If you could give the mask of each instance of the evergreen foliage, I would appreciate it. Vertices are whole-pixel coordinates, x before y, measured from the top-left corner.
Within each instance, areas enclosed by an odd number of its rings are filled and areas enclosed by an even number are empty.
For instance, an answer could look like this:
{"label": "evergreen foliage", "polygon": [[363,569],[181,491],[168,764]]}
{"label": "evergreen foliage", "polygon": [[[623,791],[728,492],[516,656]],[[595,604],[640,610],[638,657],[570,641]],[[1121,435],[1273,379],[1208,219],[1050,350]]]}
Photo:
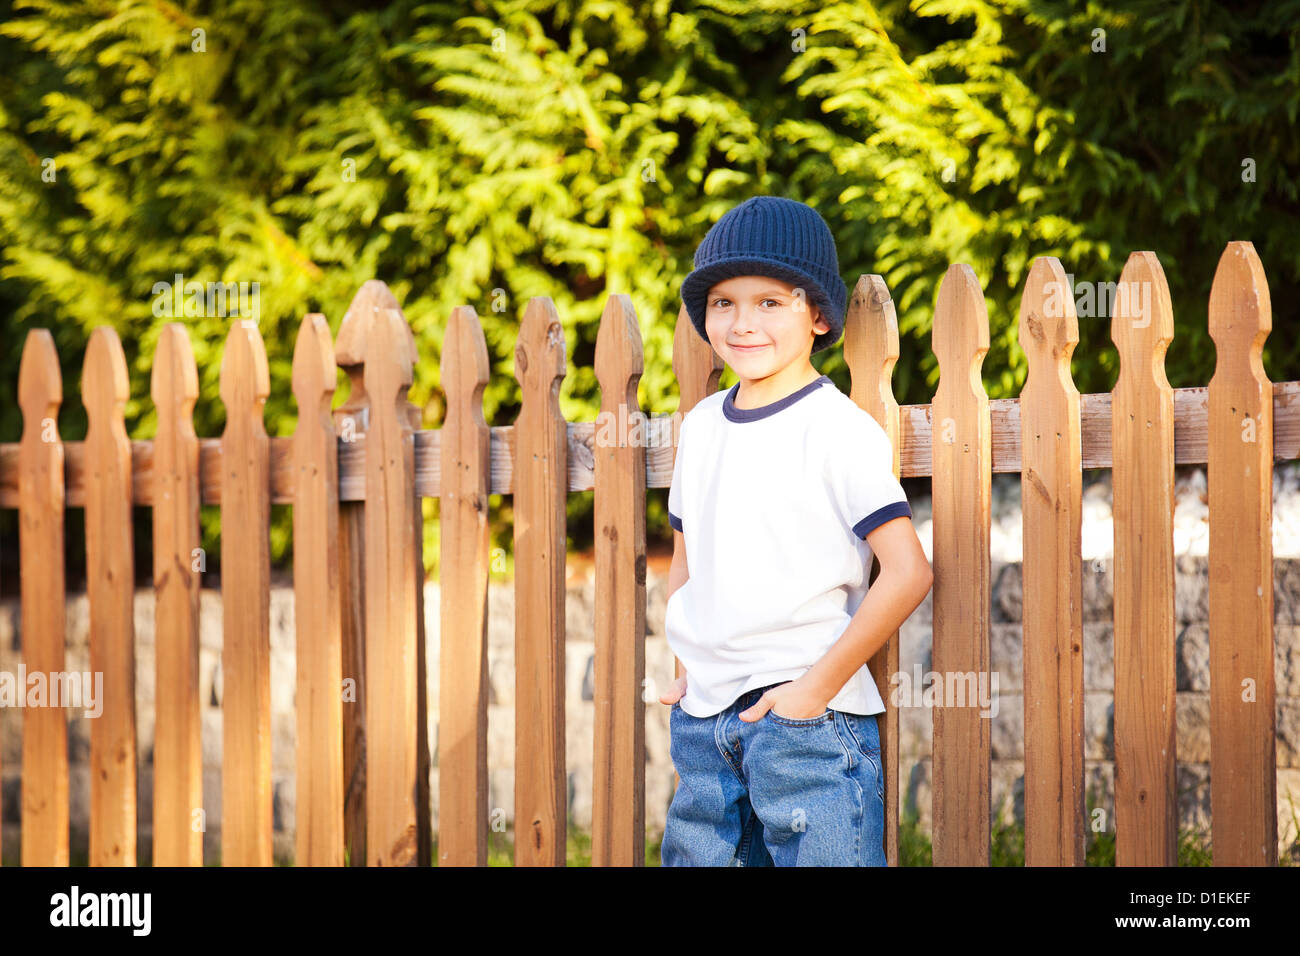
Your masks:
{"label": "evergreen foliage", "polygon": [[[385,279],[403,304],[420,346],[412,399],[425,407],[425,428],[440,424],[439,364],[443,326],[451,307],[469,302],[482,318],[493,363],[484,414],[492,425],[510,424],[519,408],[512,346],[529,296],[551,295],[564,322],[571,366],[559,399],[568,420],[593,419],[600,408],[593,358],[598,319],[609,292],[632,295],[647,351],[640,400],[649,414],[677,408],[669,355],[681,281],[703,232],[727,209],[756,192],[790,196],[814,204],[833,226],[847,282],[872,271],[884,275],[898,307],[903,349],[894,379],[900,402],[928,402],[939,377],[928,334],[938,283],[949,262],[970,262],[986,290],[992,334],[983,376],[993,398],[1018,395],[1026,367],[1015,339],[1020,288],[1035,255],[1058,255],[1077,281],[1116,282],[1129,251],[1156,250],[1169,280],[1179,326],[1166,361],[1172,386],[1207,384],[1215,353],[1205,329],[1209,284],[1226,241],[1252,239],[1267,269],[1275,315],[1264,368],[1275,381],[1300,377],[1292,304],[1300,281],[1299,1],[1223,3],[1139,0],[1097,4],[964,0],[863,3],[754,0],[483,0],[381,4],[262,0],[0,0],[0,440],[16,441],[22,429],[15,391],[22,338],[31,326],[52,327],[65,367],[64,437],[81,438],[86,423],[77,395],[84,345],[93,326],[110,321],[120,332],[131,369],[130,435],[154,434],[148,372],[161,325],[152,289],[160,281],[259,282],[259,320],[271,368],[268,433],[291,435],[296,418],[289,377],[294,334],[304,312],[323,311],[336,331],[351,296],[366,278]],[[199,435],[220,435],[219,360],[231,317],[185,315],[200,370]],[[1082,392],[1109,390],[1119,372],[1107,316],[1081,317],[1074,379]],[[818,368],[847,384],[840,350],[817,356]],[[650,504],[652,526],[667,533],[661,492]],[[287,516],[278,515],[275,554],[284,554]],[[574,496],[572,518],[590,509],[590,496]]]}

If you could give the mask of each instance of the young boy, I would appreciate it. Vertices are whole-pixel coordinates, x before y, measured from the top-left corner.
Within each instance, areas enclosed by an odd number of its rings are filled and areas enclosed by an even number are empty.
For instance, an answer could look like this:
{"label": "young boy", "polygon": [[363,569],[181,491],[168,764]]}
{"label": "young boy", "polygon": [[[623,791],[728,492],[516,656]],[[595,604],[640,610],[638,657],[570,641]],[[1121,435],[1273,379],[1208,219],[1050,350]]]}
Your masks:
{"label": "young boy", "polygon": [[[668,502],[674,545],[665,622],[667,640],[685,672],[659,700],[670,705],[670,753],[680,780],[669,809],[661,852],[663,866],[883,866],[884,799],[876,715],[885,709],[866,662],[924,599],[933,574],[912,526],[907,498],[892,471],[893,449],[881,426],[811,365],[810,354],[835,345],[842,332],[847,295],[829,226],[809,205],[760,195],[733,208],[710,229],[682,286],[682,298],[697,331],[738,375],[737,385],[702,400],[682,421]],[[867,593],[872,553],[880,558],[881,572]]]}

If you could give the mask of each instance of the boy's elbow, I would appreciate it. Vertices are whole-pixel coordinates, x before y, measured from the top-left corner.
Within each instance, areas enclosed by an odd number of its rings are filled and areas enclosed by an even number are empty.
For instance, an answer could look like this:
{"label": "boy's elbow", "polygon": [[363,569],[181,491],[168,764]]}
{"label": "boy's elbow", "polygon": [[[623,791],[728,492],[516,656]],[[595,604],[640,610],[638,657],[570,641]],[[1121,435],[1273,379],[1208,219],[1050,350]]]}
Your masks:
{"label": "boy's elbow", "polygon": [[922,557],[910,563],[906,571],[908,578],[914,582],[922,598],[930,591],[933,583],[933,571],[929,561]]}
{"label": "boy's elbow", "polygon": [[906,580],[919,594],[918,600],[923,600],[926,594],[930,592],[934,578],[932,566],[922,553],[910,560],[900,563],[896,562],[890,567],[882,567],[882,573],[888,570],[898,575],[900,579]]}

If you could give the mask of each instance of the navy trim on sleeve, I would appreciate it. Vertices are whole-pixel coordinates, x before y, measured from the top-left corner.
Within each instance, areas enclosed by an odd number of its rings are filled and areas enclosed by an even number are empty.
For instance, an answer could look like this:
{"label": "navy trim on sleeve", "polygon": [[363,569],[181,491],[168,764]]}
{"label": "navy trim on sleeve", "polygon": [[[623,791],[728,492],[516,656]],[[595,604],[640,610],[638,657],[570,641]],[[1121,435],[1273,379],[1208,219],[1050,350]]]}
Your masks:
{"label": "navy trim on sleeve", "polygon": [[853,526],[853,533],[864,540],[868,533],[887,521],[900,517],[911,517],[912,513],[908,501],[897,501],[886,505],[876,510]]}
{"label": "navy trim on sleeve", "polygon": [[683,526],[682,519],[669,511],[668,516],[670,524],[676,531],[683,531]]}

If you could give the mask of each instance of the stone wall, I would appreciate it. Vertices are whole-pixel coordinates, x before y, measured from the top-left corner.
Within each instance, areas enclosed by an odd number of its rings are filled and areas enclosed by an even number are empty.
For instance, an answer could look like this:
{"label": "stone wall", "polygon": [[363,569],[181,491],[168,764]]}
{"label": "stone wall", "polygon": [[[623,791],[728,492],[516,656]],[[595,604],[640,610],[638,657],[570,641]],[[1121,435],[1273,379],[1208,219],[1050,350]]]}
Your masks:
{"label": "stone wall", "polygon": [[[1177,775],[1181,824],[1209,828],[1208,608],[1206,559],[1183,557],[1177,567]],[[1023,708],[1020,648],[1021,587],[1020,564],[994,564],[992,596],[992,666],[998,674],[998,711],[992,722],[992,796],[994,817],[1023,819]],[[1093,791],[1088,807],[1101,806],[1113,822],[1113,688],[1110,562],[1084,562],[1085,782]],[[1287,847],[1297,838],[1292,814],[1300,815],[1300,561],[1279,558],[1275,564],[1278,799],[1280,846]],[[569,585],[566,614],[566,757],[573,824],[584,829],[590,826],[593,722],[593,587],[590,580]],[[292,858],[294,825],[295,674],[292,591],[276,586],[271,594],[272,744],[276,858]],[[513,592],[496,585],[489,590],[489,806],[513,818]],[[202,592],[201,669],[206,858],[214,859],[220,848],[221,768],[221,597],[216,591]],[[154,716],[153,593],[143,589],[136,594],[138,756],[141,860],[151,854],[152,746]],[[900,777],[904,803],[914,804],[926,829],[930,822],[930,710],[922,707],[903,707]],[[660,834],[673,787],[673,769],[668,756],[668,709],[656,701],[646,706],[646,811],[649,836]],[[0,707],[0,811],[3,815],[5,861],[18,860],[21,712]],[[84,858],[88,843],[89,720],[76,711],[68,714],[73,859]],[[660,688],[672,679],[672,656],[663,635],[665,576],[651,572],[647,582],[646,675]],[[438,586],[428,585],[425,597],[429,668],[430,742],[435,749],[431,783],[437,828]],[[931,606],[929,597],[902,629],[901,668],[908,673],[930,670]],[[84,594],[68,599],[67,670],[87,670],[88,607]],[[16,601],[0,602],[0,671],[18,672],[20,616]]]}
{"label": "stone wall", "polygon": [[[1180,827],[1193,827],[1208,833],[1210,825],[1210,793],[1208,565],[1205,557],[1179,556],[1175,568],[1176,776]],[[998,673],[999,707],[991,728],[993,818],[1023,823],[1024,756],[1021,563],[993,564],[991,606],[991,668]],[[1114,732],[1113,603],[1110,560],[1083,562],[1084,710],[1084,778],[1087,808],[1104,810],[1101,819],[1110,830],[1114,825]],[[1300,817],[1300,560],[1275,560],[1275,665],[1279,850],[1284,852],[1299,838],[1294,818]],[[916,805],[923,827],[930,828],[932,711],[925,708],[902,708],[900,775],[904,783],[903,799]],[[902,629],[901,666],[905,671],[919,663],[922,671],[930,669],[931,629],[929,597]]]}

